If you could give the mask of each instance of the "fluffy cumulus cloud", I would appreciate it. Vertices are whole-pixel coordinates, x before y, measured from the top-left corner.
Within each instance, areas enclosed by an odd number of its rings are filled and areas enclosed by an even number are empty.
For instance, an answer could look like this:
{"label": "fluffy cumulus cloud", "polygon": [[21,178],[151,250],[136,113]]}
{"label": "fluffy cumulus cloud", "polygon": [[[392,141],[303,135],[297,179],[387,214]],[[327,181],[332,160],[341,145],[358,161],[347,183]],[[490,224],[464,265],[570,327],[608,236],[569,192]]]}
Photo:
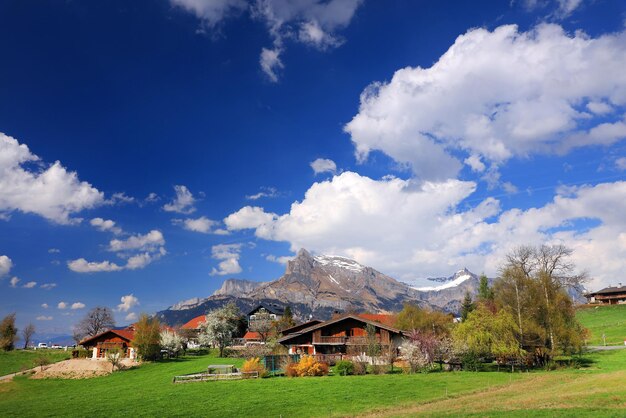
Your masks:
{"label": "fluffy cumulus cloud", "polygon": [[292,250],[306,248],[318,253],[345,255],[402,280],[410,281],[434,275],[449,275],[456,269],[466,266],[474,271],[495,274],[506,253],[518,244],[562,243],[575,249],[574,260],[580,268],[587,269],[597,283],[607,283],[626,269],[626,218],[620,215],[626,211],[626,181],[558,190],[552,201],[543,206],[523,210],[515,209],[503,211],[497,199],[488,198],[468,208],[466,198],[474,192],[476,183],[454,180],[437,183],[388,178],[375,180],[350,172],[346,172],[330,180],[314,184],[306,193],[303,201],[293,203],[289,212],[282,215],[266,213],[260,208],[245,207],[224,220],[231,230],[253,229],[258,237],[270,240],[289,242]]}
{"label": "fluffy cumulus cloud", "polygon": [[153,250],[162,246],[165,245],[165,240],[162,233],[158,230],[151,230],[150,232],[144,235],[134,235],[124,240],[114,239],[110,241],[109,247],[109,251],[116,252],[134,250]]}
{"label": "fluffy cumulus cloud", "polygon": [[338,46],[343,43],[343,39],[337,35],[337,32],[348,25],[363,0],[259,0],[247,2],[243,0],[170,0],[171,4],[179,7],[193,14],[201,20],[204,29],[214,30],[225,18],[242,14],[246,10],[251,17],[264,23],[272,39],[272,45],[261,49],[259,62],[262,70],[271,82],[279,81],[279,72],[284,66],[281,55],[285,52],[285,40],[299,42],[320,50],[324,50]]}
{"label": "fluffy cumulus cloud", "polygon": [[239,261],[242,244],[220,244],[212,246],[212,258],[220,261],[217,268],[213,268],[210,274],[213,275],[221,275],[236,274],[242,271]]}
{"label": "fluffy cumulus cloud", "polygon": [[33,281],[30,281],[26,283],[21,287],[29,289],[37,286],[37,282]]}
{"label": "fluffy cumulus cloud", "polygon": [[108,231],[113,233],[117,235],[123,232],[121,228],[117,227],[114,221],[110,220],[106,220],[102,218],[99,217],[91,219],[90,224],[96,228],[101,231]]}
{"label": "fluffy cumulus cloud", "polygon": [[622,158],[618,158],[615,162],[615,165],[617,169],[622,171],[626,170],[626,157],[620,157]]}
{"label": "fluffy cumulus cloud", "polygon": [[43,303],[42,305],[41,303],[41,307],[44,309],[48,309],[49,305],[47,303]]}
{"label": "fluffy cumulus cloud", "polygon": [[132,311],[125,316],[125,320],[128,321],[136,321],[138,319],[138,315]]}
{"label": "fluffy cumulus cloud", "polygon": [[322,173],[326,173],[326,172],[334,174],[337,172],[337,168],[336,164],[333,160],[327,159],[319,158],[310,163],[310,165],[316,175]]}
{"label": "fluffy cumulus cloud", "polygon": [[126,295],[121,297],[121,302],[117,307],[117,311],[122,312],[127,312],[134,308],[135,306],[139,305],[139,299],[133,295],[131,293],[130,295]]}
{"label": "fluffy cumulus cloud", "polygon": [[569,34],[556,24],[542,24],[527,32],[520,32],[515,25],[500,26],[493,31],[474,29],[459,37],[431,68],[409,67],[397,71],[389,82],[374,82],[361,95],[359,112],[345,127],[355,145],[357,158],[363,162],[374,149],[383,152],[398,162],[409,165],[421,179],[442,180],[455,177],[463,166],[457,155],[465,153],[468,157],[465,161],[473,170],[480,171],[485,163],[496,166],[514,157],[524,157],[534,153],[564,153],[575,147],[612,144],[625,138],[626,72],[626,32],[620,32],[593,38],[581,32]]}
{"label": "fluffy cumulus cloud", "polygon": [[67,309],[68,305],[67,303],[62,301],[58,303],[57,308],[61,310]]}
{"label": "fluffy cumulus cloud", "polygon": [[84,303],[80,302],[73,302],[70,308],[73,310],[81,309],[85,308],[86,305]]}
{"label": "fluffy cumulus cloud", "polygon": [[109,261],[95,262],[90,262],[83,258],[79,258],[74,260],[68,261],[68,268],[73,271],[79,273],[109,272],[114,271],[118,271],[123,269],[123,267]]}
{"label": "fluffy cumulus cloud", "polygon": [[10,287],[15,288],[16,288],[18,284],[21,280],[16,276],[15,276],[11,278],[9,282],[10,283]]}
{"label": "fluffy cumulus cloud", "polygon": [[186,186],[182,185],[177,185],[173,187],[175,188],[176,196],[173,201],[164,205],[163,210],[170,212],[174,212],[184,214],[188,214],[192,213],[196,210],[194,206],[196,200],[193,195]]}
{"label": "fluffy cumulus cloud", "polygon": [[212,220],[204,216],[198,218],[176,219],[172,221],[175,224],[182,225],[183,228],[187,230],[201,233],[210,234],[225,235],[229,232],[219,227],[220,222]]}
{"label": "fluffy cumulus cloud", "polygon": [[166,254],[165,246],[165,240],[162,233],[158,230],[152,230],[148,233],[143,235],[139,234],[133,235],[123,240],[117,239],[110,240],[107,250],[111,252],[116,252],[118,257],[127,259],[125,264],[120,264],[106,260],[98,262],[90,262],[83,258],[67,261],[68,269],[78,273],[85,273],[108,272],[127,270],[134,270],[143,268]]}
{"label": "fluffy cumulus cloud", "polygon": [[1,255],[0,258],[0,278],[1,278],[9,273],[13,265],[12,261],[9,257],[5,255]]}
{"label": "fluffy cumulus cloud", "polygon": [[70,172],[57,161],[51,165],[42,162],[39,157],[31,153],[28,147],[24,144],[19,144],[17,140],[0,132],[0,215],[7,215],[14,211],[37,214],[55,223],[68,224],[78,221],[72,215],[86,209],[92,208],[104,203],[104,194],[86,182],[79,180],[76,172]]}

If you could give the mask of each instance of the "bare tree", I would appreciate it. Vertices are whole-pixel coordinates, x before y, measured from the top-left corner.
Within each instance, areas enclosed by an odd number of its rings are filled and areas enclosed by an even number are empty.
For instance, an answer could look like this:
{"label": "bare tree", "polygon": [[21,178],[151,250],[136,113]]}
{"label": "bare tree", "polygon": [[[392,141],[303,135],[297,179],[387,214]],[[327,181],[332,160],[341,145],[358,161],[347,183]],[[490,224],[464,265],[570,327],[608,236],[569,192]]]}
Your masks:
{"label": "bare tree", "polygon": [[31,341],[31,339],[35,332],[35,326],[31,323],[30,323],[23,329],[22,334],[22,336],[24,340],[24,349],[26,349],[29,345]]}
{"label": "bare tree", "polygon": [[77,336],[81,340],[85,338],[97,335],[114,327],[115,326],[115,322],[112,311],[109,308],[98,306],[89,311],[86,315],[74,328],[74,335],[76,340]]}

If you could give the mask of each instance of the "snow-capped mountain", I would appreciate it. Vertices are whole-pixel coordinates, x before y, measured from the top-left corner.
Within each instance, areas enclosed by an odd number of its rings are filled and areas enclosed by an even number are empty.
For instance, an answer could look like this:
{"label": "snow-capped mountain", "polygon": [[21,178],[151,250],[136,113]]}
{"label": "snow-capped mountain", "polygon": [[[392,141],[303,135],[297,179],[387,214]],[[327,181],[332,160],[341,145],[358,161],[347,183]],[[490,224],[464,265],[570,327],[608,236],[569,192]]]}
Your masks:
{"label": "snow-capped mountain", "polygon": [[212,296],[202,299],[195,298],[175,305],[165,311],[159,312],[159,317],[170,324],[179,324],[218,306],[233,301],[244,311],[251,309],[259,303],[276,303],[284,305],[290,305],[295,315],[302,318],[312,315],[321,319],[329,318],[334,311],[366,311],[375,313],[399,311],[406,302],[416,303],[424,307],[458,313],[462,299],[467,291],[473,294],[477,292],[479,280],[477,276],[465,269],[459,271],[451,277],[433,280],[438,285],[429,287],[416,287],[398,281],[374,269],[342,256],[320,255],[314,256],[302,248],[293,260],[289,261],[284,275],[277,280],[263,283],[232,279],[226,280],[220,289]]}

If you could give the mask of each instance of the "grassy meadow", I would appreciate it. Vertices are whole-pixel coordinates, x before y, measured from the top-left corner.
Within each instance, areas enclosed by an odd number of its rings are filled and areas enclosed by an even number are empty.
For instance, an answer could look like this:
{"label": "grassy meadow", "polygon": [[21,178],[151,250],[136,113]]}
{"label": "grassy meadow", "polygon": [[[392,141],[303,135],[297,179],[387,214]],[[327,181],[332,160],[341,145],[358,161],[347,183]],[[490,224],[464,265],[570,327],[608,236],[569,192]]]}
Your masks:
{"label": "grassy meadow", "polygon": [[611,306],[586,306],[578,309],[577,316],[582,325],[589,329],[590,333],[589,345],[603,345],[603,340],[602,335],[606,335],[606,345],[623,345],[626,338],[626,305],[613,305]]}
{"label": "grassy meadow", "polygon": [[589,362],[585,368],[519,373],[495,372],[439,372],[410,375],[405,374],[298,378],[275,377],[266,379],[172,384],[172,376],[204,370],[208,364],[241,364],[242,360],[217,358],[209,356],[188,357],[144,365],[103,377],[80,380],[31,380],[24,376],[15,378],[12,382],[0,384],[0,410],[3,416],[119,416],[132,414],[138,416],[335,416],[367,414],[382,415],[495,415],[589,415],[617,416],[626,414],[626,350],[615,350],[587,355]]}
{"label": "grassy meadow", "polygon": [[47,356],[51,364],[52,363],[67,359],[71,357],[71,353],[63,350],[58,350],[48,349],[46,350],[15,350],[7,352],[0,350],[0,376],[6,375],[35,367],[34,360],[41,355]]}

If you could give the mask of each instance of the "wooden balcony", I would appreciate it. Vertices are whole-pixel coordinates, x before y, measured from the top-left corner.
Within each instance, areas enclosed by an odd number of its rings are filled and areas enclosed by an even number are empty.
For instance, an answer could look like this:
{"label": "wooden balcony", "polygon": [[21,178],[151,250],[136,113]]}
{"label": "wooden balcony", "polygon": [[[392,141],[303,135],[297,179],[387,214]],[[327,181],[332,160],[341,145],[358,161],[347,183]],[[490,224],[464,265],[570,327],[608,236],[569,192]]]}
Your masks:
{"label": "wooden balcony", "polygon": [[[351,337],[339,336],[315,336],[314,334],[313,344],[322,345],[367,345],[369,342],[368,337],[364,336],[355,336]],[[376,342],[384,344],[389,343],[387,342],[381,340],[380,336],[376,336]]]}

